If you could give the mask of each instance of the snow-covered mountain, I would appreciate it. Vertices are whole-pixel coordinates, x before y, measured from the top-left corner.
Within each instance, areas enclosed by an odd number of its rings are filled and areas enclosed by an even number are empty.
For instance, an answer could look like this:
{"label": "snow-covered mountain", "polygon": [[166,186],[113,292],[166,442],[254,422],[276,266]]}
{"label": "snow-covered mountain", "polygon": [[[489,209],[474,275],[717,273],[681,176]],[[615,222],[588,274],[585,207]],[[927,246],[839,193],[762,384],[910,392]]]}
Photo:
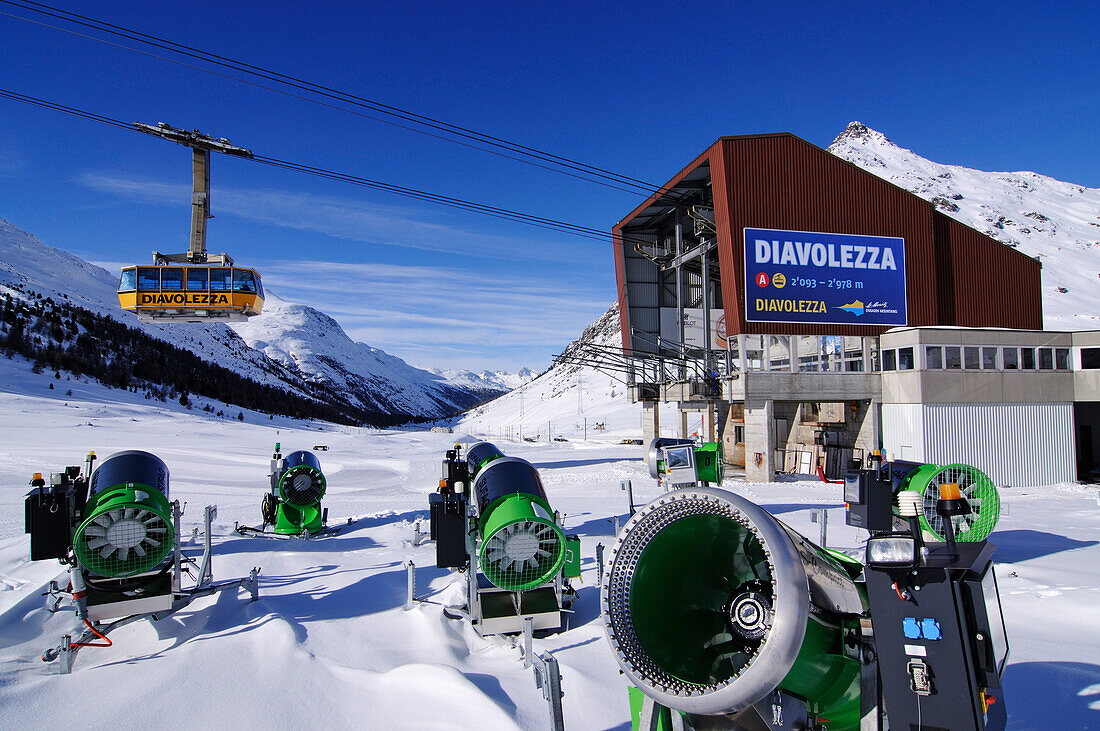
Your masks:
{"label": "snow-covered mountain", "polygon": [[1043,262],[1042,283],[1044,323],[1049,330],[1100,329],[1100,190],[1060,181],[1032,172],[988,172],[932,162],[891,142],[885,135],[854,121],[831,144],[827,150],[933,203],[940,211]]}
{"label": "snow-covered mountain", "polygon": [[314,308],[285,301],[267,291],[263,314],[242,323],[229,325],[250,346],[272,360],[309,381],[333,384],[356,404],[368,410],[428,417],[450,414],[497,395],[507,389],[490,385],[475,386],[411,366],[406,362],[379,349],[352,340],[334,319]]}
{"label": "snow-covered mountain", "polygon": [[333,319],[312,308],[283,301],[269,291],[263,314],[246,323],[227,325],[222,323],[157,325],[140,323],[117,307],[116,275],[44,243],[0,218],[0,290],[22,298],[32,293],[72,304],[119,321],[157,339],[195,353],[205,361],[221,365],[258,383],[279,387],[304,396],[314,395],[310,384],[323,384],[353,406],[372,412],[430,419],[451,414],[507,390],[492,383],[474,387],[412,366],[380,350],[351,340]]}
{"label": "snow-covered mountain", "polygon": [[[561,358],[549,370],[505,395],[471,410],[455,421],[455,431],[492,438],[534,438],[546,441],[559,435],[570,440],[585,436],[592,438],[607,436],[636,438],[641,436],[641,405],[630,403],[625,382],[619,377]],[[621,348],[619,308],[614,304],[565,349],[563,355],[575,354],[593,345]],[[675,404],[662,406],[662,421],[670,435],[680,423]]]}
{"label": "snow-covered mountain", "polygon": [[440,376],[453,385],[459,385],[475,391],[495,391],[504,392],[513,390],[534,379],[538,374],[528,368],[521,368],[516,374],[501,370],[494,371],[484,370],[478,373],[468,370],[431,368],[430,371]]}

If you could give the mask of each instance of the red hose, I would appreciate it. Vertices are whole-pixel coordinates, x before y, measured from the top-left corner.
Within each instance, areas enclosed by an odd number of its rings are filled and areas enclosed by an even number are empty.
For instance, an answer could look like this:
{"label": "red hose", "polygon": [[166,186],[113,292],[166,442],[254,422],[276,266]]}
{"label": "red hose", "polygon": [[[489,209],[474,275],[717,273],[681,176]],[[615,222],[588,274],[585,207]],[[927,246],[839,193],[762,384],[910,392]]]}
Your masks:
{"label": "red hose", "polygon": [[70,647],[109,647],[113,644],[111,640],[97,630],[95,628],[89,621],[85,619],[84,623],[93,634],[104,641],[103,643],[72,643]]}
{"label": "red hose", "polygon": [[830,484],[843,484],[845,480],[834,480],[836,481],[826,479],[823,468],[819,465],[817,468],[817,473],[821,481]]}

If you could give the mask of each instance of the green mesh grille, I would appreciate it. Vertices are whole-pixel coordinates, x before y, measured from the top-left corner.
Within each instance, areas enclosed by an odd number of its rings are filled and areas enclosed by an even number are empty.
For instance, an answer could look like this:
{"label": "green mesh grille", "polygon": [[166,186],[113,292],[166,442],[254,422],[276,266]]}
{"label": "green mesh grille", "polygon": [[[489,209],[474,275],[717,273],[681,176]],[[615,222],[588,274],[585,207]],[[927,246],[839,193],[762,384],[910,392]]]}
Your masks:
{"label": "green mesh grille", "polygon": [[172,548],[173,542],[170,526],[164,517],[144,506],[137,505],[116,508],[96,515],[81,526],[74,541],[74,548],[83,565],[94,573],[109,577],[125,577],[151,570],[165,558]]}
{"label": "green mesh grille", "polygon": [[942,467],[928,477],[927,482],[913,484],[911,488],[923,493],[923,514],[920,519],[922,529],[932,532],[940,542],[944,540],[944,518],[937,514],[936,505],[939,495],[939,485],[949,483],[958,483],[962,495],[970,505],[970,514],[951,518],[957,541],[972,542],[983,540],[991,534],[999,518],[999,494],[991,480],[977,468],[963,464],[954,464]]}
{"label": "green mesh grille", "polygon": [[506,590],[521,591],[536,587],[551,580],[561,567],[565,559],[560,529],[546,522],[534,520],[521,520],[505,524],[486,540],[481,549],[481,570],[494,585]]}

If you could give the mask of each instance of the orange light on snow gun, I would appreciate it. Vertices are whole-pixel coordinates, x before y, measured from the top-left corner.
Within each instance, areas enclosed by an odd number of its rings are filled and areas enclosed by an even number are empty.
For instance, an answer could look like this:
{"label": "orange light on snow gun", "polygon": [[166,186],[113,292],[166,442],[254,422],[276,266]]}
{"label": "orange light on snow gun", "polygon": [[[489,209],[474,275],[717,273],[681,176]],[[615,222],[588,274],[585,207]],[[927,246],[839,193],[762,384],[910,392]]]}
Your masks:
{"label": "orange light on snow gun", "polygon": [[940,500],[957,500],[962,497],[959,485],[958,483],[941,483],[939,487],[940,489]]}

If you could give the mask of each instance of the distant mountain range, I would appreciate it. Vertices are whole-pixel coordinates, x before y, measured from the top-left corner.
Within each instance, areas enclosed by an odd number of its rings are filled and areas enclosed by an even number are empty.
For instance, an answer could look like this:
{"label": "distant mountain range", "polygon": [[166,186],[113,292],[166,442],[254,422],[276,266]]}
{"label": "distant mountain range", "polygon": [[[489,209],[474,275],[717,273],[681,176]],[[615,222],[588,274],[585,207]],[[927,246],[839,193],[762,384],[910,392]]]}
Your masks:
{"label": "distant mountain range", "polygon": [[334,319],[315,309],[287,302],[268,292],[263,314],[245,323],[146,325],[119,309],[116,295],[117,275],[44,243],[0,218],[0,293],[24,299],[37,295],[117,321],[157,341],[194,353],[204,362],[220,365],[255,383],[280,389],[307,399],[335,401],[360,417],[378,416],[378,422],[394,423],[403,419],[433,419],[453,414],[504,392],[534,375],[527,370],[519,374],[454,372],[435,373],[414,367],[384,351],[351,340]]}

